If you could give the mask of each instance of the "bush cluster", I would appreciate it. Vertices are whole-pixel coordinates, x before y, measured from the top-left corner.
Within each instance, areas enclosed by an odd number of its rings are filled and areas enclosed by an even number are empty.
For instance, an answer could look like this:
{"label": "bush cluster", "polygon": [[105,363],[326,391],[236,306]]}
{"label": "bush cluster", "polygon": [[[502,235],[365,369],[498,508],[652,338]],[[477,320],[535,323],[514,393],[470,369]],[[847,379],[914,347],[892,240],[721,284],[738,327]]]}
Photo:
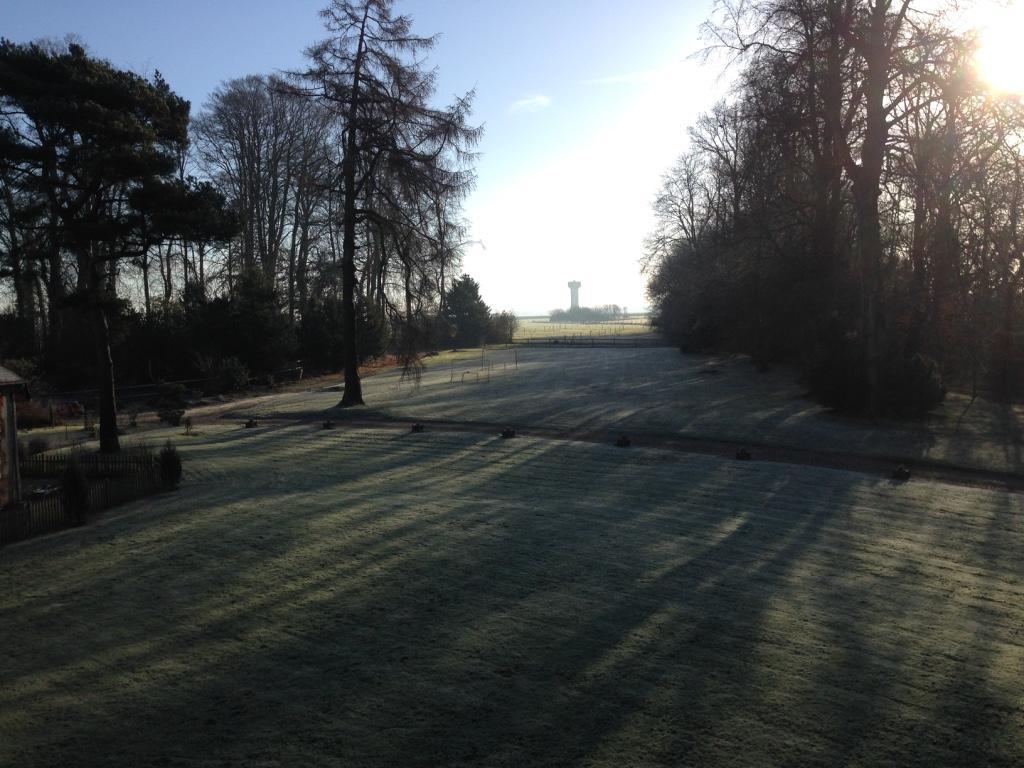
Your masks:
{"label": "bush cluster", "polygon": [[[813,396],[824,404],[842,411],[864,411],[869,409],[866,354],[862,340],[855,332],[844,332],[839,323],[832,323],[824,332],[807,367],[805,380]],[[878,412],[899,417],[912,417],[924,415],[942,402],[946,393],[938,366],[934,360],[920,353],[909,352],[894,345],[881,356],[878,367],[880,400],[877,404]]]}
{"label": "bush cluster", "polygon": [[510,343],[518,327],[518,321],[514,314],[506,311],[493,313],[481,297],[479,284],[471,276],[463,275],[452,283],[447,295],[444,309],[424,334],[437,348],[451,346],[472,347],[487,343]]}
{"label": "bush cluster", "polygon": [[248,369],[239,358],[232,356],[224,358],[211,358],[199,356],[198,367],[204,380],[203,388],[205,393],[210,395],[231,393],[243,390],[248,386],[250,378]]}
{"label": "bush cluster", "polygon": [[158,461],[160,477],[162,485],[169,490],[176,489],[180,483],[183,473],[181,460],[177,450],[169,440],[168,440],[158,455]]}

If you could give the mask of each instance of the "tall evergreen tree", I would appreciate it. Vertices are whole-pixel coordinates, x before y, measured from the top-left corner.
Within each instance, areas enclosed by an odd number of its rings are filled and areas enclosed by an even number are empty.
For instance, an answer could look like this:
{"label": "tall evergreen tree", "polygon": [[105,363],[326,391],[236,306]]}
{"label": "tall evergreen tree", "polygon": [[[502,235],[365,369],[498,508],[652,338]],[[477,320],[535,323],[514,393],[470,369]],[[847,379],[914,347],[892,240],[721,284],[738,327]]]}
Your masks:
{"label": "tall evergreen tree", "polygon": [[[177,201],[178,224],[195,234],[196,219],[183,215],[182,207],[208,207],[209,195],[200,190],[192,195],[171,185],[187,135],[189,103],[172,92],[158,72],[151,81],[88,55],[82,46],[70,43],[64,51],[35,44],[22,45],[0,40],[0,105],[5,121],[0,137],[0,166],[17,169],[23,191],[44,201],[44,239],[55,310],[69,304],[77,307],[91,328],[95,349],[96,383],[99,394],[100,449],[105,452],[119,451],[113,358],[111,352],[110,319],[120,306],[116,291],[120,262],[143,254],[156,235],[144,208],[154,208],[154,200]],[[65,296],[63,281],[65,256],[69,258],[77,276],[72,295]],[[167,214],[161,236],[167,236]]]}
{"label": "tall evergreen tree", "polygon": [[463,275],[453,282],[446,296],[446,309],[443,315],[452,328],[454,343],[461,346],[475,346],[486,340],[491,314],[489,308],[480,295],[479,284],[471,276]]}
{"label": "tall evergreen tree", "polygon": [[321,14],[330,37],[307,50],[310,65],[300,78],[310,93],[335,114],[342,128],[340,169],[335,182],[342,227],[341,261],[345,391],[340,406],[363,404],[356,339],[357,250],[359,232],[367,222],[383,228],[404,228],[410,225],[407,217],[395,215],[394,211],[407,209],[409,200],[458,196],[468,189],[474,177],[466,167],[466,150],[476,142],[480,130],[467,125],[472,93],[444,109],[434,108],[429,102],[435,90],[435,72],[423,69],[421,56],[433,47],[437,38],[414,35],[411,17],[392,14],[392,0],[336,0]]}

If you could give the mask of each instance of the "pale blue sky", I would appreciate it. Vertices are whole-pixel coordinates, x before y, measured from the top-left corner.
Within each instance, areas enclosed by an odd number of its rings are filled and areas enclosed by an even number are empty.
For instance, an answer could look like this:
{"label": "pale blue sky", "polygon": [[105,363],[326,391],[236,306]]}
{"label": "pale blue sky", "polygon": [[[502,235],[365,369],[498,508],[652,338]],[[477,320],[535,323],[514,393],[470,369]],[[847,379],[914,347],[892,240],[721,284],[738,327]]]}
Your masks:
{"label": "pale blue sky", "polygon": [[[660,175],[685,145],[685,127],[722,91],[718,67],[703,67],[686,58],[700,46],[696,30],[711,10],[711,1],[641,0],[631,3],[596,0],[523,0],[507,3],[485,0],[398,0],[397,9],[414,17],[417,33],[443,35],[430,63],[439,66],[439,100],[476,87],[475,121],[485,125],[477,188],[465,207],[479,245],[468,249],[464,269],[480,281],[483,295],[493,308],[536,314],[568,304],[567,280],[582,280],[581,301],[587,305],[615,303],[637,309],[646,303],[638,264]],[[301,67],[303,48],[324,35],[317,13],[327,0],[0,0],[1,34],[15,41],[78,34],[94,54],[147,75],[159,68],[172,88],[199,108],[212,88],[227,78]]]}

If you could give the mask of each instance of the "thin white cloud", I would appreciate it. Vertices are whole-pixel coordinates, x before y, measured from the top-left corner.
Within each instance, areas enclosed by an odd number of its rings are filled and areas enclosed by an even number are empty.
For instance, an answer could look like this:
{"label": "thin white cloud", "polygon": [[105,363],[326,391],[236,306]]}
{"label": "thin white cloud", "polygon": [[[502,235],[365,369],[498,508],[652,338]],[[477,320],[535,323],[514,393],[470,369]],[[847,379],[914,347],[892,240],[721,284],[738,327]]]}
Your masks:
{"label": "thin white cloud", "polygon": [[551,103],[551,98],[542,94],[537,94],[515,101],[508,110],[512,113],[527,112],[536,112],[548,107]]}

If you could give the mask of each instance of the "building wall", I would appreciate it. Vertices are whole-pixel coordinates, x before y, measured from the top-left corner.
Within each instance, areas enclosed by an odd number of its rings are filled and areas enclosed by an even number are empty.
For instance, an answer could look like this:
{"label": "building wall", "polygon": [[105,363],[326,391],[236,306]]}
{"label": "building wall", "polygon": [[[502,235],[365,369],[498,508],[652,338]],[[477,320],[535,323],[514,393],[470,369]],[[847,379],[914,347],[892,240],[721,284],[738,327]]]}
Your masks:
{"label": "building wall", "polygon": [[10,502],[11,484],[11,460],[17,458],[8,456],[8,445],[9,439],[6,428],[7,406],[7,396],[0,392],[0,508]]}

